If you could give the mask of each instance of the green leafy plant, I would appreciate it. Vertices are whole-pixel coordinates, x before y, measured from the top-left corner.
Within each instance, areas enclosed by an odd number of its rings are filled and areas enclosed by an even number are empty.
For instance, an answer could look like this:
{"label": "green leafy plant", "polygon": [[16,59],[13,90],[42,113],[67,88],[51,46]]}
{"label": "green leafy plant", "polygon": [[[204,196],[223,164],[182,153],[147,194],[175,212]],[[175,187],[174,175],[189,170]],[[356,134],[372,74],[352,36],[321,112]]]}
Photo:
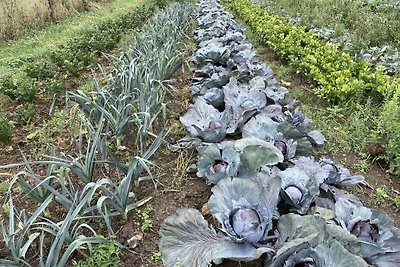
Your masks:
{"label": "green leafy plant", "polygon": [[24,71],[28,77],[38,80],[43,80],[49,78],[54,78],[56,74],[55,69],[54,71],[51,63],[48,58],[43,57],[43,58],[38,59],[34,62],[28,63],[24,66]]}
{"label": "green leafy plant", "polygon": [[6,118],[1,115],[0,116],[0,142],[6,145],[10,145],[12,141],[12,139],[14,132],[13,128],[11,124]]}
{"label": "green leafy plant", "polygon": [[380,205],[382,205],[390,198],[390,194],[389,189],[385,186],[381,186],[377,188],[376,187],[375,194],[375,202]]}
{"label": "green leafy plant", "polygon": [[117,267],[121,266],[120,253],[118,246],[116,246],[112,240],[108,242],[94,246],[92,255],[91,255],[84,260],[82,260],[74,264],[75,267],[95,267],[99,266],[106,267]]}
{"label": "green leafy plant", "polygon": [[158,252],[153,252],[151,258],[152,261],[157,262],[161,261],[161,252],[157,251]]}
{"label": "green leafy plant", "polygon": [[30,78],[23,75],[23,73],[16,73],[15,75],[2,77],[0,80],[0,92],[14,100],[18,101],[31,102],[35,99],[36,93],[36,88],[34,85],[34,80]]}
{"label": "green leafy plant", "polygon": [[151,218],[151,213],[155,212],[154,211],[154,208],[150,206],[148,206],[141,210],[139,209],[136,211],[138,216],[140,220],[140,229],[143,233],[144,232],[151,229],[153,226],[154,221]]}
{"label": "green leafy plant", "polygon": [[29,104],[25,104],[19,105],[16,109],[16,113],[15,118],[16,116],[16,122],[20,124],[25,125],[30,124],[32,120],[35,115],[36,111],[35,106],[31,103],[27,103]]}

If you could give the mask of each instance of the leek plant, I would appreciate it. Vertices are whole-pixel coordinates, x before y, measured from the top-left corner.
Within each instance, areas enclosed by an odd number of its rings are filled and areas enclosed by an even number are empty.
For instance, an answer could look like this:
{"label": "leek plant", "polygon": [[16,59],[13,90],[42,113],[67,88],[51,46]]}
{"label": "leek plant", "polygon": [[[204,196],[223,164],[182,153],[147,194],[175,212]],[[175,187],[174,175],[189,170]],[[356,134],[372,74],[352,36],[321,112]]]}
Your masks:
{"label": "leek plant", "polygon": [[12,199],[10,198],[8,202],[9,208],[8,223],[8,227],[4,226],[3,216],[0,217],[0,227],[2,231],[2,236],[7,248],[8,248],[10,256],[9,260],[4,259],[0,259],[0,266],[19,266],[23,264],[30,266],[25,260],[26,255],[28,250],[32,245],[34,241],[38,238],[40,234],[36,232],[32,232],[31,229],[35,222],[44,211],[53,199],[53,196],[49,196],[33,214],[29,218],[24,210],[18,213],[15,209]]}
{"label": "leek plant", "polygon": [[67,97],[78,104],[83,112],[93,124],[103,123],[101,121],[106,120],[108,128],[109,127],[116,138],[117,142],[117,146],[121,146],[121,139],[126,129],[131,126],[133,121],[132,114],[132,110],[137,100],[135,95],[124,85],[124,81],[121,81],[119,76],[111,77],[104,72],[103,73],[104,77],[108,78],[106,86],[103,86],[96,80],[95,90],[92,97],[82,91],[70,92]]}
{"label": "leek plant", "polygon": [[[97,235],[96,231],[86,223],[81,223],[81,221],[76,219],[78,216],[93,198],[92,189],[82,198],[76,195],[74,199],[73,205],[62,222],[54,222],[48,219],[44,219],[44,220],[35,224],[35,230],[41,231],[40,240],[40,267],[66,266],[69,258],[73,252],[85,245],[92,252],[92,244],[99,244],[109,242],[106,238]],[[48,245],[44,239],[50,235],[52,239],[50,247],[45,250]],[[90,236],[86,236],[85,233],[90,233]]]}
{"label": "leek plant", "polygon": [[[18,177],[23,174],[37,181],[38,177],[34,178],[34,174],[30,164],[38,164],[47,165],[48,173],[55,167],[62,168],[66,168],[78,177],[82,183],[87,184],[94,180],[94,172],[96,165],[96,153],[100,150],[100,146],[105,145],[102,143],[104,134],[102,133],[103,125],[103,120],[100,120],[100,122],[96,129],[90,122],[83,118],[81,124],[77,145],[78,154],[76,156],[60,154],[59,156],[55,156],[53,150],[52,155],[45,155],[46,160],[29,162],[24,158],[25,162],[1,166],[0,169],[8,168],[12,168],[20,166],[27,166],[30,172],[21,172],[16,176]],[[31,188],[26,182],[18,178],[17,181],[25,191],[30,190],[29,194],[39,193],[40,187]],[[52,180],[48,174],[47,176],[46,183],[50,183]],[[86,132],[88,137],[85,138]],[[44,199],[42,195],[40,199]],[[39,197],[34,195],[35,198]]]}
{"label": "leek plant", "polygon": [[[56,177],[52,175],[56,167],[52,164],[48,164],[46,172],[46,181],[41,181],[36,174],[33,169],[31,165],[27,160],[24,154],[22,152],[21,155],[25,163],[27,171],[21,171],[16,174],[12,180],[9,185],[9,195],[14,183],[18,183],[19,187],[33,200],[39,203],[43,203],[52,193],[45,187],[50,187],[52,188],[55,178]],[[30,180],[35,182],[35,185],[33,186],[22,177],[28,177]],[[54,148],[50,148],[51,154],[54,154]]]}
{"label": "leek plant", "polygon": [[[164,128],[154,134],[155,125],[165,123],[166,106],[164,102],[165,91],[168,87],[168,80],[179,67],[183,60],[181,40],[185,37],[194,9],[192,5],[172,4],[153,18],[140,34],[133,37],[131,50],[119,58],[113,71],[109,74],[102,70],[106,83],[97,82],[94,92],[86,93],[79,91],[68,93],[68,99],[76,102],[84,114],[77,140],[77,155],[48,155],[45,160],[29,162],[24,158],[24,163],[6,165],[0,168],[8,168],[24,166],[29,170],[18,172],[10,186],[9,197],[10,214],[7,229],[0,216],[2,234],[10,253],[9,260],[0,260],[0,265],[15,266],[25,265],[32,266],[26,260],[27,251],[35,244],[35,248],[39,248],[39,267],[66,266],[71,255],[78,249],[87,248],[91,254],[93,244],[108,242],[106,238],[98,236],[95,230],[89,225],[88,220],[103,219],[107,226],[109,235],[114,235],[110,220],[114,216],[122,216],[126,220],[129,211],[138,207],[149,201],[151,197],[137,199],[132,191],[132,186],[144,180],[152,180],[156,178],[152,173],[153,163],[151,159],[161,145],[168,131]],[[133,155],[128,163],[121,162],[114,154],[109,143],[115,139],[119,147],[126,131],[132,127],[136,128],[137,153]],[[17,217],[12,200],[12,185],[19,184],[29,196],[41,204],[29,219],[24,211]],[[53,199],[68,212],[61,221],[54,221],[41,215]],[[123,174],[123,178],[111,179],[105,176],[96,177],[95,171],[102,164],[108,164]],[[44,178],[34,172],[31,164],[46,165],[47,172]]]}
{"label": "leek plant", "polygon": [[[10,212],[8,226],[7,230],[2,221],[0,225],[2,230],[2,234],[11,255],[11,259],[7,260],[0,260],[0,265],[13,266],[19,266],[23,263],[27,266],[33,266],[25,260],[28,249],[32,247],[34,241],[38,239],[40,255],[39,267],[66,266],[69,258],[76,250],[86,246],[91,252],[93,244],[107,243],[109,241],[105,238],[97,235],[96,231],[89,225],[78,220],[79,216],[92,200],[97,187],[92,186],[90,190],[85,190],[81,192],[77,192],[65,217],[65,219],[59,222],[55,222],[47,218],[40,216],[52,201],[53,196],[48,197],[33,214],[29,219],[24,209],[21,213],[16,212],[11,197],[9,200]],[[16,217],[19,222],[14,222]],[[95,217],[97,216],[88,216],[87,218]]]}

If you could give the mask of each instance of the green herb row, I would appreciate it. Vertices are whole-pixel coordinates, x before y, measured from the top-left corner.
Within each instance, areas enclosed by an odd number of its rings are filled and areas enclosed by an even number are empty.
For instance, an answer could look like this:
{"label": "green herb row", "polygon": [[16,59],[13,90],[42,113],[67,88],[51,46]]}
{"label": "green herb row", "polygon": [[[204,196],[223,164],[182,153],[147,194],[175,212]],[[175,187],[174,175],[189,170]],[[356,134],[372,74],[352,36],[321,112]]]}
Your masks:
{"label": "green herb row", "polygon": [[367,97],[377,98],[378,101],[384,101],[380,114],[380,124],[378,130],[385,139],[385,158],[389,163],[391,172],[400,174],[400,145],[397,141],[400,137],[400,114],[398,102],[400,93],[400,80],[389,76],[384,67],[378,67],[376,71],[372,70],[370,64],[364,61],[358,62],[354,61],[349,54],[341,51],[336,44],[324,43],[319,40],[315,33],[307,31],[305,27],[292,25],[285,19],[274,15],[248,0],[224,0],[226,4],[251,27],[254,32],[275,52],[285,61],[308,77],[315,86],[316,94],[327,99],[331,102],[336,104],[349,99],[362,101]]}

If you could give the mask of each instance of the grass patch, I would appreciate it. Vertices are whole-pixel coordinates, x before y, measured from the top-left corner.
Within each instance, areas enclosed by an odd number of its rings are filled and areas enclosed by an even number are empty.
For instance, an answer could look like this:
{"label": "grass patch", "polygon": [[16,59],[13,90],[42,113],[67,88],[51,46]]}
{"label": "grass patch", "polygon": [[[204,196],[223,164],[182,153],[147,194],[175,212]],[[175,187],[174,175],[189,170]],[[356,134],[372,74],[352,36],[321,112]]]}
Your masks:
{"label": "grass patch", "polygon": [[98,10],[78,15],[68,18],[61,23],[52,25],[41,30],[34,30],[22,38],[17,40],[11,40],[0,44],[0,58],[2,59],[0,65],[0,73],[5,74],[10,74],[13,70],[15,66],[20,66],[27,59],[38,57],[45,54],[50,50],[53,50],[61,45],[66,43],[72,38],[92,29],[102,22],[105,21],[120,17],[136,7],[145,3],[146,0],[116,0],[111,3]]}
{"label": "grass patch", "polygon": [[[22,34],[30,28],[39,28],[50,22],[56,22],[61,20],[78,12],[84,12],[97,7],[102,3],[111,0],[54,0],[50,1],[38,0],[2,0],[0,3],[0,39],[10,38],[14,38]],[[46,3],[51,3],[51,5],[47,5]]]}

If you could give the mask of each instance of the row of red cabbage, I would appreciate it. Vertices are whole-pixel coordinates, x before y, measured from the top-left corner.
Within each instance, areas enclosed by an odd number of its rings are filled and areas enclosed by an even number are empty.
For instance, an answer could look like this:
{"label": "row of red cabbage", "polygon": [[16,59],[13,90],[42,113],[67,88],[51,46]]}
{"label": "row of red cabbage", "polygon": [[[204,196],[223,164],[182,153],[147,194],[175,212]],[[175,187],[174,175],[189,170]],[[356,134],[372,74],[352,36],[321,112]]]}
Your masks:
{"label": "row of red cabbage", "polygon": [[307,130],[310,122],[297,108],[300,102],[287,95],[288,90],[280,86],[269,67],[258,61],[251,45],[245,40],[244,29],[223,9],[218,0],[200,0],[199,7],[198,25],[195,33],[197,48],[192,57],[195,67],[193,83],[191,89],[194,101],[187,113],[179,119],[191,135],[178,142],[176,147],[183,148],[195,146],[199,154],[196,169],[197,175],[213,186],[208,205],[209,213],[220,223],[218,231],[208,224],[199,211],[186,208],[180,209],[166,219],[161,228],[160,250],[165,266],[208,266],[212,262],[219,264],[225,259],[240,261],[252,261],[264,255],[265,267],[278,266],[368,266],[395,267],[400,261],[400,233],[391,220],[383,211],[367,208],[353,195],[343,189],[364,181],[364,176],[351,175],[350,171],[325,158],[317,159],[313,157],[313,147],[321,145],[326,141],[320,132]]}

